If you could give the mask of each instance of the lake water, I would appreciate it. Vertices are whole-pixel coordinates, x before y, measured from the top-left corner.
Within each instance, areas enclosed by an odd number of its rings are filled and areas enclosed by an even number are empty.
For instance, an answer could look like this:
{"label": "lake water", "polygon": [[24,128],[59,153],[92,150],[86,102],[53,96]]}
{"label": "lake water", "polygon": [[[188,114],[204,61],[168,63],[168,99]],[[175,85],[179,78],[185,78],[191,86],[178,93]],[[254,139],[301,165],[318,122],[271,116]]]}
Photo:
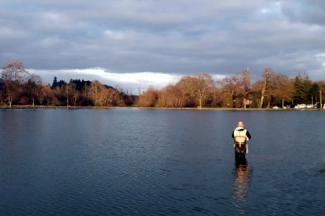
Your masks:
{"label": "lake water", "polygon": [[[77,110],[49,109],[47,110],[0,110],[0,215],[13,216],[29,215],[34,216],[58,215],[62,216],[107,215],[288,215],[322,215],[325,211],[325,113],[316,111],[295,111],[289,112],[275,111],[188,111],[123,109],[101,110]],[[235,166],[231,135],[232,130],[238,120],[243,120],[253,136],[247,158],[248,166]]]}

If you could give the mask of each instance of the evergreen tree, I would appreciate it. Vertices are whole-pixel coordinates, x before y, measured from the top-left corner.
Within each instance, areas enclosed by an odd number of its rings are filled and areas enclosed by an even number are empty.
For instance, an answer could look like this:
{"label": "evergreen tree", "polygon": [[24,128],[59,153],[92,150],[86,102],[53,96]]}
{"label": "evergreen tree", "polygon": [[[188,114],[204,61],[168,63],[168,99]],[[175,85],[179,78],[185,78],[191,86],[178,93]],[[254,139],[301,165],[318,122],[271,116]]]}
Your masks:
{"label": "evergreen tree", "polygon": [[318,101],[319,95],[319,85],[317,83],[313,83],[311,86],[310,90],[309,91],[309,95],[311,99],[313,104],[314,104]]}
{"label": "evergreen tree", "polygon": [[304,103],[306,104],[311,103],[311,97],[310,92],[312,87],[312,83],[308,76],[306,75],[303,76],[299,75],[295,77],[294,81],[294,85],[295,91],[293,99],[295,104],[300,104]]}
{"label": "evergreen tree", "polygon": [[294,93],[295,91],[294,96],[294,98],[293,96],[294,102],[295,104],[299,104],[304,103],[305,97],[305,89],[303,81],[301,76],[299,75],[300,76],[296,76],[294,80],[294,90],[295,88]]}
{"label": "evergreen tree", "polygon": [[52,85],[51,87],[54,88],[56,88],[58,84],[56,75],[53,80]]}

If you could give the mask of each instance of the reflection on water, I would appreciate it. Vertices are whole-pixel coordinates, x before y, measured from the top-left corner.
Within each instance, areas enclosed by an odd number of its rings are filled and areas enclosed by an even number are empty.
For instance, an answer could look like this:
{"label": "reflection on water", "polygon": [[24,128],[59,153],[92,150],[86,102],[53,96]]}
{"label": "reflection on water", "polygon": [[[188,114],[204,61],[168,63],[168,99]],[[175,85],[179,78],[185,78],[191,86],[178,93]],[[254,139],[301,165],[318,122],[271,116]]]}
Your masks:
{"label": "reflection on water", "polygon": [[[281,112],[199,111],[118,109],[104,110],[83,109],[77,110],[52,109],[36,110],[13,110],[0,110],[0,216],[42,216],[53,215],[68,216],[72,215],[85,216],[113,215],[118,216],[148,215],[152,216],[165,215],[171,216],[176,215],[247,215],[251,216],[270,215],[323,215],[325,211],[325,135],[324,130],[325,114],[318,112]],[[230,134],[237,119],[242,119],[251,130],[253,137],[247,163],[234,164],[234,157]]]}
{"label": "reflection on water", "polygon": [[249,179],[248,165],[246,160],[238,162],[235,163],[235,170],[234,175],[235,173],[234,186],[234,195],[233,193],[234,204],[239,214],[246,214],[247,198],[248,187]]}

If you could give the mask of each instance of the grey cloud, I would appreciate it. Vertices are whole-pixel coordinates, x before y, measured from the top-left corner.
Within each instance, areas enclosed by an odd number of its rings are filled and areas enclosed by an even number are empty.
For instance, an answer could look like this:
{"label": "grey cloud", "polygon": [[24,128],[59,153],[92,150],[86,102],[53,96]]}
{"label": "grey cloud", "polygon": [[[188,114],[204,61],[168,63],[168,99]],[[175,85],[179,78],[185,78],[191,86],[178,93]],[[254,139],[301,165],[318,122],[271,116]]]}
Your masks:
{"label": "grey cloud", "polygon": [[322,0],[302,0],[300,1],[290,0],[288,1],[281,1],[281,7],[283,11],[284,14],[290,19],[294,21],[297,21],[304,22],[312,24],[325,25],[325,2]]}
{"label": "grey cloud", "polygon": [[193,0],[162,1],[144,0],[96,1],[91,2],[79,0],[64,1],[44,0],[40,1],[32,0],[28,2],[28,6],[24,7],[21,0],[1,0],[0,5],[0,63],[3,64],[14,57],[22,60],[28,68],[43,69],[58,69],[102,67],[118,72],[147,71],[186,74],[205,72],[227,74],[239,72],[245,67],[249,67],[254,75],[259,77],[265,66],[274,68],[279,71],[292,75],[300,72],[309,71],[310,75],[319,78],[321,73],[325,71],[322,60],[316,59],[316,55],[325,52],[325,42],[322,12],[324,8],[322,1],[300,1],[298,5],[294,0],[282,1],[252,0],[243,2],[239,0],[218,1],[210,0],[197,1]]}

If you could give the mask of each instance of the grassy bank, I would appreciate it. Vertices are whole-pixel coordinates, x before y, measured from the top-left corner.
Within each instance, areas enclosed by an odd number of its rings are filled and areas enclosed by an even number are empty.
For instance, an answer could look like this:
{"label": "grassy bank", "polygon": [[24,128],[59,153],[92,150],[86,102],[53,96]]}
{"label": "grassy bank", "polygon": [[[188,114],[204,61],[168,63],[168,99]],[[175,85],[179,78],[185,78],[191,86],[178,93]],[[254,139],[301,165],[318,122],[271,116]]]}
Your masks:
{"label": "grassy bank", "polygon": [[12,105],[11,107],[7,106],[0,106],[0,109],[110,109],[131,108],[143,109],[152,110],[188,110],[207,111],[211,110],[230,111],[316,111],[321,109],[286,109],[278,108],[280,109],[264,108],[238,108],[216,107],[204,107],[200,108],[190,107],[178,107],[174,108],[168,107],[150,107],[128,106],[119,107],[113,106],[115,107],[107,106],[55,106],[46,106],[34,105],[36,106],[28,105]]}

